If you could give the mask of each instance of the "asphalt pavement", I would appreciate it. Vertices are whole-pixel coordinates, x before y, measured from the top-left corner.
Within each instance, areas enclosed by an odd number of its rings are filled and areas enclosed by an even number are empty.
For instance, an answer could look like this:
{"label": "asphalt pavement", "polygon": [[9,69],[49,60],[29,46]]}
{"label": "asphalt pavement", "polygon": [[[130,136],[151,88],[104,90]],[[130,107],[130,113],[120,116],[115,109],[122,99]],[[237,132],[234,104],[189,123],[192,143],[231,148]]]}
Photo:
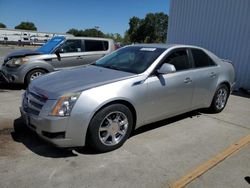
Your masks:
{"label": "asphalt pavement", "polygon": [[[23,124],[20,118],[19,107],[21,103],[21,96],[25,88],[19,85],[0,84],[0,187],[38,187],[97,187],[108,188],[112,187],[137,188],[152,188],[169,187],[186,175],[215,156],[219,154],[224,150],[244,137],[250,134],[250,100],[248,96],[244,97],[231,95],[224,111],[218,114],[210,114],[203,111],[195,111],[148,125],[136,130],[123,146],[117,150],[106,153],[95,153],[86,147],[71,149],[63,149],[57,148],[41,140]],[[197,177],[192,181],[188,183],[186,187],[196,188],[205,187],[246,188],[250,187],[248,180],[250,176],[250,144],[246,145],[211,168],[205,171],[202,175]]]}

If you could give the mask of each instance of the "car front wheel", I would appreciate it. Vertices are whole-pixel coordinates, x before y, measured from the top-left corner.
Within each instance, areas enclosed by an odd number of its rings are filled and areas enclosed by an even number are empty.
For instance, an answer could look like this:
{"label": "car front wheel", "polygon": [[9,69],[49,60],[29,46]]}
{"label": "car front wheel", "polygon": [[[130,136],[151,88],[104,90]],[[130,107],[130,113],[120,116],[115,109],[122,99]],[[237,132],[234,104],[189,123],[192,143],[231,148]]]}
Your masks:
{"label": "car front wheel", "polygon": [[100,110],[92,119],[89,126],[88,133],[87,142],[91,147],[93,149],[99,152],[105,152],[113,150],[119,148],[126,140],[129,136],[131,132],[132,128],[133,120],[132,114],[128,107],[124,105],[120,104],[113,104],[111,105],[106,107]]}
{"label": "car front wheel", "polygon": [[25,84],[28,85],[31,81],[40,76],[46,73],[46,71],[42,69],[35,69],[31,71],[27,74],[25,81]]}

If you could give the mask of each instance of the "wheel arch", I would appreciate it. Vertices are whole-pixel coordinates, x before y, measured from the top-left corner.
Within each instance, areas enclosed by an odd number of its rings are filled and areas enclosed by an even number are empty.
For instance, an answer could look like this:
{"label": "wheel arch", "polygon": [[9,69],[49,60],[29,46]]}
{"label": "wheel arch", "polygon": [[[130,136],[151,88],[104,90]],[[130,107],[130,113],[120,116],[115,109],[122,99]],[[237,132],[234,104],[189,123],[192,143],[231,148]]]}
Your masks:
{"label": "wheel arch", "polygon": [[217,85],[219,86],[224,85],[228,88],[229,94],[231,91],[231,87],[228,81],[224,81],[219,84]]}
{"label": "wheel arch", "polygon": [[47,73],[51,72],[47,69],[43,67],[35,67],[31,69],[27,71],[27,72],[24,77],[24,83],[26,83],[27,77],[29,73],[35,70],[43,70]]}
{"label": "wheel arch", "polygon": [[104,104],[100,107],[98,109],[93,115],[91,118],[92,119],[98,112],[104,108],[113,104],[121,104],[126,106],[127,107],[128,107],[132,114],[133,120],[133,125],[132,130],[136,129],[135,128],[136,123],[137,119],[137,115],[134,105],[130,102],[126,100],[122,99],[115,99],[117,100],[110,101]]}

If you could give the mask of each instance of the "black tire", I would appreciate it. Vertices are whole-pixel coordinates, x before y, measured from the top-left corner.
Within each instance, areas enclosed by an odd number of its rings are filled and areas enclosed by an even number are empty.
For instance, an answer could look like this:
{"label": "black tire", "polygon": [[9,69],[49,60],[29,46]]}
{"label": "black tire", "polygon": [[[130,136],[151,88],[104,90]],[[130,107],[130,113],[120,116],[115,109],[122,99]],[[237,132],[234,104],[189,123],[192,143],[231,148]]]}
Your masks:
{"label": "black tire", "polygon": [[46,73],[46,71],[42,69],[35,69],[31,71],[27,73],[27,74],[25,78],[25,85],[28,86],[29,84],[33,79],[33,75],[37,74],[41,74],[42,75]]}
{"label": "black tire", "polygon": [[[217,89],[213,98],[213,100],[209,108],[209,111],[213,113],[218,113],[222,111],[225,107],[226,106],[229,95],[229,89],[225,84],[221,84]],[[223,95],[223,92],[225,92],[225,95]],[[222,103],[219,103],[220,102]]]}
{"label": "black tire", "polygon": [[[132,130],[133,121],[133,117],[131,112],[128,107],[122,104],[112,104],[102,109],[94,115],[89,125],[87,136],[87,143],[91,148],[92,149],[98,152],[106,152],[114,150],[122,146],[127,139],[129,137]],[[123,135],[119,133],[114,133],[118,130],[123,133],[125,133]],[[116,136],[119,141],[118,143],[114,143],[116,142]],[[101,130],[101,128],[108,129],[106,130]],[[124,124],[124,126],[121,125]],[[126,122],[127,119],[127,124]],[[118,129],[116,130],[113,129]]]}

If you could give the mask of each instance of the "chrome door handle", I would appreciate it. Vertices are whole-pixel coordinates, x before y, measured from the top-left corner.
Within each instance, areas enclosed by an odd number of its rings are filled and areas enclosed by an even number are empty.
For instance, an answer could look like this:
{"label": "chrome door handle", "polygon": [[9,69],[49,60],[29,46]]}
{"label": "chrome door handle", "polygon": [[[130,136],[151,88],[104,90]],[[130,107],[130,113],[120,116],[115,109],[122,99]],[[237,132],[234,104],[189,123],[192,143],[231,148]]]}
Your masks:
{"label": "chrome door handle", "polygon": [[184,83],[191,83],[192,81],[188,76],[186,79],[185,77]]}
{"label": "chrome door handle", "polygon": [[211,72],[210,75],[210,77],[214,78],[216,75],[214,72]]}

